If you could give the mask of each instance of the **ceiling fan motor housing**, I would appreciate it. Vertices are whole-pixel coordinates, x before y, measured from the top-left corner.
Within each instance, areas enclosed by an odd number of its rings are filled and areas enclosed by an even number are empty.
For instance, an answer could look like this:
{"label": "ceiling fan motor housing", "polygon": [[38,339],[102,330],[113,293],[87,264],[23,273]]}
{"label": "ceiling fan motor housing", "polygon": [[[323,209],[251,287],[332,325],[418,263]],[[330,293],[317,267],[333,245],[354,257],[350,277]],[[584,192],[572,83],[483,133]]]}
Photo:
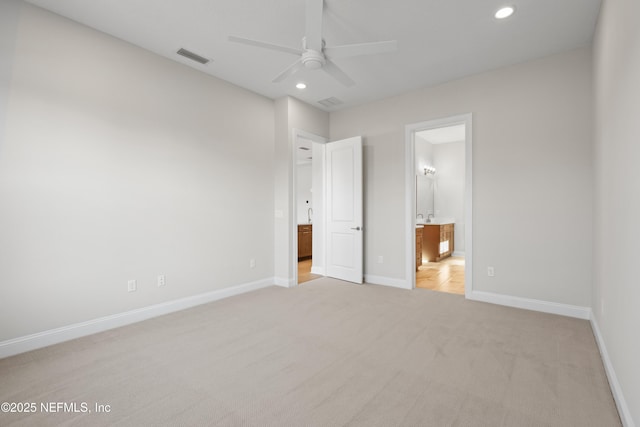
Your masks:
{"label": "ceiling fan motor housing", "polygon": [[302,56],[302,62],[306,69],[317,69],[321,68],[325,64],[326,60],[323,54],[314,50],[306,49]]}

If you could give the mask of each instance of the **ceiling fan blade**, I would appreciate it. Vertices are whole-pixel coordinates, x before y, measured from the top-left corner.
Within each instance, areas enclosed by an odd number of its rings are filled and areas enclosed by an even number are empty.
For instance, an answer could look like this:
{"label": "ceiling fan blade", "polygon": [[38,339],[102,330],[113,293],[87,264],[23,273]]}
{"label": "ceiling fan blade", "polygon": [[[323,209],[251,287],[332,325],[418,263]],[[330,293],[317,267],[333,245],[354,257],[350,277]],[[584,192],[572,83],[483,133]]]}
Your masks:
{"label": "ceiling fan blade", "polygon": [[323,7],[324,0],[306,0],[306,15],[305,30],[306,48],[320,52],[322,51],[322,29]]}
{"label": "ceiling fan blade", "polygon": [[356,83],[352,79],[331,61],[327,60],[322,69],[346,87],[351,87]]}
{"label": "ceiling fan blade", "polygon": [[233,36],[229,36],[228,40],[232,42],[244,44],[259,47],[282,52],[288,53],[296,55],[302,55],[302,50],[274,44],[250,39]]}
{"label": "ceiling fan blade", "polygon": [[303,67],[302,59],[299,59],[294,63],[277,76],[272,82],[277,83],[282,81],[294,74]]}
{"label": "ceiling fan blade", "polygon": [[327,58],[342,58],[392,52],[397,50],[397,40],[390,40],[392,41],[372,42],[368,43],[352,44],[330,47],[325,47],[323,52]]}

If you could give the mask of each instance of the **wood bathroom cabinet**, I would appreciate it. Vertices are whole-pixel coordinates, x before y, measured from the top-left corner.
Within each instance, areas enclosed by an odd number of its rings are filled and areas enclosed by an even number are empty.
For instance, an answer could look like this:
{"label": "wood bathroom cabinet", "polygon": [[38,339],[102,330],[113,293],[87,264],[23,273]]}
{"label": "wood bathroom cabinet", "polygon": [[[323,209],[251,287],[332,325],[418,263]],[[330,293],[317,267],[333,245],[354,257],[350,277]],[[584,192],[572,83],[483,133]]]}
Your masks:
{"label": "wood bathroom cabinet", "polygon": [[451,255],[454,251],[454,223],[448,224],[425,224],[423,229],[422,242],[422,259],[431,262],[437,262]]}
{"label": "wood bathroom cabinet", "polygon": [[312,224],[305,224],[303,225],[298,225],[298,258],[299,260],[312,257]]}

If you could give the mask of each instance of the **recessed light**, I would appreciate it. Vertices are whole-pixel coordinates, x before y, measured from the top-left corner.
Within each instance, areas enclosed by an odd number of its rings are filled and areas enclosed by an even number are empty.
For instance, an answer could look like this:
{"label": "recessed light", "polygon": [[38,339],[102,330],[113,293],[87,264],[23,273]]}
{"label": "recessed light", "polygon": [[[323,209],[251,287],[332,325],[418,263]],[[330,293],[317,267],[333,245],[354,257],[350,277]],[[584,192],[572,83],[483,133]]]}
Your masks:
{"label": "recessed light", "polygon": [[304,83],[301,82],[296,84],[296,88],[301,89],[305,89],[307,87],[305,83]]}
{"label": "recessed light", "polygon": [[496,19],[504,19],[510,17],[515,12],[515,8],[512,6],[507,6],[498,10],[494,15]]}

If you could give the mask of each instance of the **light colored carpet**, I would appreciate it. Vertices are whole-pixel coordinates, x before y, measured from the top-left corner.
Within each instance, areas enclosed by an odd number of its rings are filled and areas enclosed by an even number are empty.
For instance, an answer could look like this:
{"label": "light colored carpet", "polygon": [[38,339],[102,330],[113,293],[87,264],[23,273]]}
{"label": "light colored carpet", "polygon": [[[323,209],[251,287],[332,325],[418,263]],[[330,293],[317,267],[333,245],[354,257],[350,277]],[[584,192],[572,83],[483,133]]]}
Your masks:
{"label": "light colored carpet", "polygon": [[467,301],[462,296],[426,291],[407,291],[372,285],[360,286],[323,278],[290,289],[268,288],[51,347],[0,360],[0,402],[85,402],[93,411],[95,403],[111,406],[110,413],[66,413],[0,414],[0,425],[99,425],[348,426],[619,426],[620,422],[588,321]]}

